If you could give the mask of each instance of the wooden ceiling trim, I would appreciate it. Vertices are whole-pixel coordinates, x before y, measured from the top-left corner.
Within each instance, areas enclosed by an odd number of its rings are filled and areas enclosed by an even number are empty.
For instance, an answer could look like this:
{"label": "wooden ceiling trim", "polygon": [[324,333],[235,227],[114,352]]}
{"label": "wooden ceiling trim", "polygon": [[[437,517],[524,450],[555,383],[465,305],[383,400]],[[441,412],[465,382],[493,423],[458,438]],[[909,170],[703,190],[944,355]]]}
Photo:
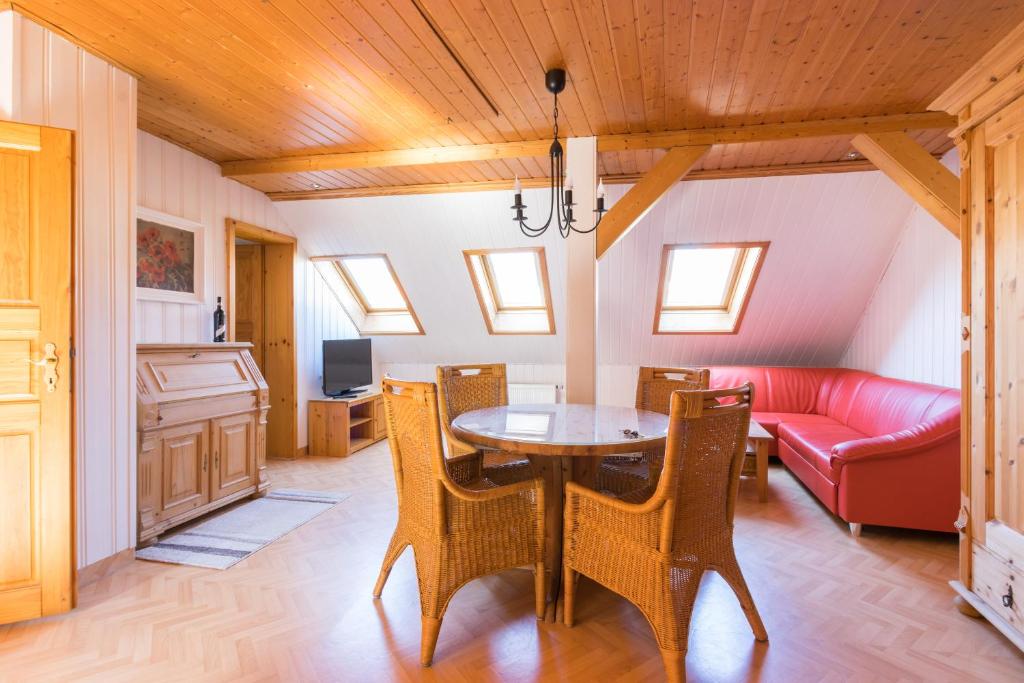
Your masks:
{"label": "wooden ceiling trim", "polygon": [[[921,128],[949,127],[955,124],[954,118],[942,111],[914,114],[730,127],[657,133],[598,136],[598,151],[603,152],[699,145],[731,144],[754,141],[795,139],[842,135],[854,135],[865,132],[887,132]],[[545,157],[550,145],[548,140],[368,152],[357,152],[284,157],[273,159],[233,161],[221,164],[222,174],[227,177],[264,174],[306,172],[321,170],[438,164],[503,159],[517,157]]]}
{"label": "wooden ceiling trim", "polygon": [[610,209],[597,226],[595,245],[596,258],[600,259],[603,254],[626,235],[638,221],[642,219],[670,188],[690,171],[697,162],[710,148],[706,146],[674,147],[641,178]]}
{"label": "wooden ceiling trim", "polygon": [[960,184],[958,178],[905,133],[860,134],[852,140],[852,144],[919,204],[956,236],[960,237]]}
{"label": "wooden ceiling trim", "polygon": [[276,159],[248,160],[225,162],[221,165],[223,175],[227,177],[287,172],[302,172],[322,170],[456,163],[463,161],[476,161],[520,157],[541,157],[547,155],[551,144],[551,140],[536,140],[528,142],[491,143],[483,144],[368,152],[358,152],[281,157]]}
{"label": "wooden ceiling trim", "polygon": [[[365,184],[316,190],[305,189],[297,191],[261,189],[274,201],[287,201],[409,195],[511,190],[514,181],[502,179],[482,182],[438,183],[369,186]],[[866,159],[830,162],[815,162],[785,165],[691,170],[680,181],[734,179],[764,177],[779,177],[833,173],[876,171],[876,166]],[[637,183],[644,175],[640,173],[602,176],[607,185]],[[549,188],[551,179],[539,177],[519,179],[523,188]]]}
{"label": "wooden ceiling trim", "polygon": [[887,132],[929,128],[948,128],[956,123],[948,116],[934,116],[935,112],[918,113],[883,116],[872,116],[736,126],[650,133],[598,136],[598,152],[707,144],[732,144],[743,142],[796,139],[858,134],[862,132]]}

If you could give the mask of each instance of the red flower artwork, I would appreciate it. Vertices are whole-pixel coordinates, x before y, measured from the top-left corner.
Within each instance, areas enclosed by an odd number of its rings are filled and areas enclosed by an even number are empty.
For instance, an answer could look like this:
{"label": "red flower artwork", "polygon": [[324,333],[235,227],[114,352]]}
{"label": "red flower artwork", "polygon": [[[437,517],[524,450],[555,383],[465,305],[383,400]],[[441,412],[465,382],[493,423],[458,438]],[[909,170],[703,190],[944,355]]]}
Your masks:
{"label": "red flower artwork", "polygon": [[195,267],[195,236],[192,232],[149,221],[139,219],[137,234],[137,287],[191,293],[195,291],[194,271]]}

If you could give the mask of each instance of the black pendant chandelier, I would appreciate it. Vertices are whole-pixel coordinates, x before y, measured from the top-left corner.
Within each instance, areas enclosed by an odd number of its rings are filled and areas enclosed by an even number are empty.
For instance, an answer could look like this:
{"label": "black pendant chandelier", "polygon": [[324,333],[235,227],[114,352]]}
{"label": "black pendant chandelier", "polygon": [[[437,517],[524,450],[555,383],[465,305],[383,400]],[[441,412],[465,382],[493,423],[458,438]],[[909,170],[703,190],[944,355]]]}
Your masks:
{"label": "black pendant chandelier", "polygon": [[596,229],[606,211],[604,207],[604,189],[603,180],[598,186],[595,212],[598,216],[592,227],[581,229],[575,225],[577,220],[573,214],[573,187],[571,178],[565,176],[564,151],[559,139],[557,95],[564,90],[566,75],[564,69],[551,69],[546,74],[546,89],[554,95],[553,124],[553,141],[549,149],[551,191],[549,214],[544,224],[538,227],[527,226],[525,212],[526,206],[522,200],[521,185],[517,176],[515,180],[514,189],[514,220],[518,223],[523,234],[529,237],[538,237],[545,233],[554,219],[562,237],[566,238],[573,232],[584,234],[592,232]]}

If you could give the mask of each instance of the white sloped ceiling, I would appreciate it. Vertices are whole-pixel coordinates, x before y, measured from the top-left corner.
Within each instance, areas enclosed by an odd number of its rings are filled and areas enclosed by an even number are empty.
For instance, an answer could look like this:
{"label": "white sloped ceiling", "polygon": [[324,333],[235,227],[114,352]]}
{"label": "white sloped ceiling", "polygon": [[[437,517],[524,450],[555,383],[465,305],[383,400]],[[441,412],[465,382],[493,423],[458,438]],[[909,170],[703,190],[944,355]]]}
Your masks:
{"label": "white sloped ceiling", "polygon": [[[792,365],[830,365],[838,363],[894,249],[912,202],[880,172],[862,172],[778,178],[697,181],[678,184],[599,264],[599,363],[610,366],[746,363]],[[383,363],[429,363],[501,360],[511,363],[559,364],[563,362],[564,294],[564,246],[557,232],[532,241],[522,236],[510,219],[508,191],[475,193],[283,202],[277,205],[311,255],[387,252],[428,334],[421,337],[375,337],[376,358]],[[766,240],[771,244],[740,331],[735,335],[652,335],[652,329],[662,246],[671,243]],[[461,250],[539,244],[546,247],[558,334],[551,336],[488,336],[482,320]],[[525,191],[529,217],[537,218],[548,201],[544,191]],[[612,203],[626,192],[626,185],[608,188]]]}

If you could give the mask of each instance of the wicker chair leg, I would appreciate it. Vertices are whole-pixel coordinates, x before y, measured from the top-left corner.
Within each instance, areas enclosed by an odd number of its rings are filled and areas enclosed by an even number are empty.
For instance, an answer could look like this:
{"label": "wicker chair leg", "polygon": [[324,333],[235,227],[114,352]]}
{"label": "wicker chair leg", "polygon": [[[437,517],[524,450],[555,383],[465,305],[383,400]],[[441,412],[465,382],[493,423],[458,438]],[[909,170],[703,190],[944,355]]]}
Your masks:
{"label": "wicker chair leg", "polygon": [[564,603],[563,604],[563,622],[568,627],[574,626],[574,608],[575,596],[577,585],[576,576],[576,572],[566,565],[563,571],[563,587],[562,585]]}
{"label": "wicker chair leg", "polygon": [[425,667],[431,666],[434,653],[442,621],[442,618],[436,618],[424,616],[421,618],[422,624],[421,649],[421,665]]}
{"label": "wicker chair leg", "polygon": [[727,562],[727,569],[720,573],[733,590],[749,623],[756,640],[760,642],[765,642],[769,639],[767,632],[735,557],[733,555],[731,562]]}
{"label": "wicker chair leg", "polygon": [[669,683],[685,683],[686,679],[685,652],[664,649],[660,649],[666,674],[667,679]]}
{"label": "wicker chair leg", "polygon": [[373,593],[374,599],[380,599],[383,588],[389,576],[394,563],[408,544],[408,543],[398,538],[396,530],[389,543]]}
{"label": "wicker chair leg", "polygon": [[538,562],[535,567],[535,609],[537,620],[544,620],[546,611],[546,595],[545,566],[543,562]]}

